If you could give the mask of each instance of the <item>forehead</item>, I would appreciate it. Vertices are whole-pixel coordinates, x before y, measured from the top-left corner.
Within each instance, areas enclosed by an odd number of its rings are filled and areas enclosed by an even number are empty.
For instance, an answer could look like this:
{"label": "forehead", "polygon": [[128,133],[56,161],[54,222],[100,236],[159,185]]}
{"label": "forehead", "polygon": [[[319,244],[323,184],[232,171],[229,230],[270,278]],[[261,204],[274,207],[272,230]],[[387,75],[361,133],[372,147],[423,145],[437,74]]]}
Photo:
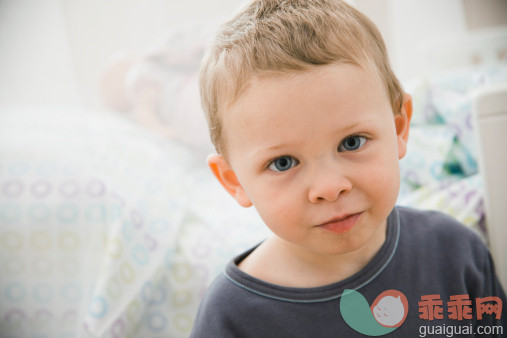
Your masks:
{"label": "forehead", "polygon": [[[254,76],[237,100],[224,111],[223,120],[223,127],[224,145],[238,141],[234,131],[242,130],[246,133],[255,130],[262,137],[272,136],[274,123],[279,131],[291,129],[296,122],[302,119],[308,119],[308,130],[312,128],[312,119],[318,116],[320,120],[340,118],[345,123],[357,116],[357,110],[370,110],[380,103],[389,106],[389,100],[383,84],[377,72],[370,67],[363,67],[347,64],[331,64],[333,65],[319,66],[307,71],[290,72],[282,75],[268,76]],[[323,111],[336,112],[338,114],[318,114]]]}

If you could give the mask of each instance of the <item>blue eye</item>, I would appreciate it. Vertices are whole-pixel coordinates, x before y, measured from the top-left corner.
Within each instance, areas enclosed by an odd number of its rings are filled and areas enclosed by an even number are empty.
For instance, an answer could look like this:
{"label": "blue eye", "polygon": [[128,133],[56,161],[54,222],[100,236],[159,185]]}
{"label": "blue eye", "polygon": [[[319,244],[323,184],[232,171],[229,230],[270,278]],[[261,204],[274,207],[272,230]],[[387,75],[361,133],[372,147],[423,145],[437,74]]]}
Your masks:
{"label": "blue eye", "polygon": [[360,148],[365,144],[367,140],[365,137],[359,136],[355,135],[357,136],[351,136],[346,138],[340,145],[338,149],[340,151],[352,151],[356,150]]}
{"label": "blue eye", "polygon": [[297,164],[297,160],[289,156],[283,156],[278,158],[277,158],[272,162],[271,163],[268,168],[269,169],[276,172],[281,172],[289,170],[291,168]]}

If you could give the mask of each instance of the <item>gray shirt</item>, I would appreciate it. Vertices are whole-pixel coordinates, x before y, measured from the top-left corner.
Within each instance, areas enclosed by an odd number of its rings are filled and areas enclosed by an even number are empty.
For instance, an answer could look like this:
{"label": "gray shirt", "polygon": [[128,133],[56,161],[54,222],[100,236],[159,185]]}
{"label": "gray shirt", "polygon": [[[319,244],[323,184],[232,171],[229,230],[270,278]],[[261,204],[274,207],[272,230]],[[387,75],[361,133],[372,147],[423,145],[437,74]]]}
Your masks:
{"label": "gray shirt", "polygon": [[[480,327],[496,325],[504,326],[507,334],[507,314],[503,313],[500,320],[494,319],[495,314],[483,314],[479,321],[476,311],[476,298],[496,296],[501,298],[505,310],[506,297],[495,275],[493,263],[486,247],[476,234],[450,217],[437,212],[423,211],[402,207],[395,207],[388,218],[386,240],[380,250],[364,268],[354,275],[337,283],[315,288],[296,288],[279,286],[262,281],[239,270],[237,264],[252,252],[255,248],[250,249],[230,262],[208,289],[201,303],[191,337],[357,337],[363,336],[348,326],[341,315],[340,302],[344,290],[349,289],[358,291],[370,305],[382,291],[393,289],[402,292],[408,300],[408,314],[402,325],[386,336],[392,337],[417,337],[424,333],[441,332],[440,336],[445,336],[451,325],[454,333],[470,329],[475,333]],[[449,301],[452,295],[469,295],[473,319],[452,319]],[[438,295],[442,303],[442,319],[423,319],[425,311],[419,302],[427,295]]]}

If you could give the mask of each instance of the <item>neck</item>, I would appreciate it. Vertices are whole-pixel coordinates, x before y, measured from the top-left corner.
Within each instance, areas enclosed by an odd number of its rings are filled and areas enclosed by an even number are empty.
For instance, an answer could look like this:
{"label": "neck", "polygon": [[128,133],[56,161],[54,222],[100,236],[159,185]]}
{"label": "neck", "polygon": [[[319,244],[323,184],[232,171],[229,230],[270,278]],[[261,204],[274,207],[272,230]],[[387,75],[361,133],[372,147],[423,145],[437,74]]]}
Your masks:
{"label": "neck", "polygon": [[[364,245],[359,249],[337,255],[328,255],[311,251],[286,241],[274,235],[268,239],[240,264],[240,269],[264,281],[279,285],[291,287],[318,287],[341,281],[355,274],[365,267],[378,252],[386,240],[386,222],[384,222]],[[261,269],[254,268],[262,265]]]}

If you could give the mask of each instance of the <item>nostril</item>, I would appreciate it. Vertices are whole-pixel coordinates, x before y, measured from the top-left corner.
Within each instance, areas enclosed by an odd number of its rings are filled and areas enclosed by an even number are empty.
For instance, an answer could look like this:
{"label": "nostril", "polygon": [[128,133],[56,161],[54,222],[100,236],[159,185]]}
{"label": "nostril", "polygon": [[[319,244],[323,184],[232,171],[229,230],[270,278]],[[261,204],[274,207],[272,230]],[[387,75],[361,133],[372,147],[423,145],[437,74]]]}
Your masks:
{"label": "nostril", "polygon": [[308,192],[308,199],[313,203],[321,203],[325,201],[334,202],[336,199],[350,191],[352,189],[352,185],[350,181],[342,175],[338,175],[341,177],[335,177],[336,175],[328,177],[322,175],[317,178],[310,181],[310,186]]}

